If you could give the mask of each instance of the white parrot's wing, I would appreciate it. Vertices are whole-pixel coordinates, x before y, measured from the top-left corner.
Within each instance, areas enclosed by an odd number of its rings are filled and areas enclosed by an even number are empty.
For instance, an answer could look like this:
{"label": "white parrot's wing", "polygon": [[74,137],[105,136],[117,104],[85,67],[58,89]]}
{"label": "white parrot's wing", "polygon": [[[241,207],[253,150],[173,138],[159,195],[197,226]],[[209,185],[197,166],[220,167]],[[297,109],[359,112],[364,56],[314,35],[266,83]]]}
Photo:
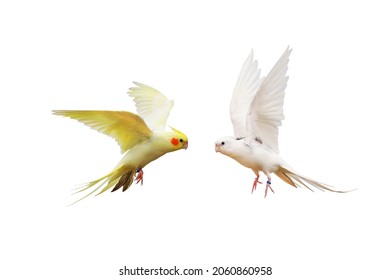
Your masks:
{"label": "white parrot's wing", "polygon": [[255,95],[259,88],[260,84],[260,69],[258,69],[258,65],[257,61],[254,61],[253,49],[250,54],[244,63],[241,69],[232,97],[230,105],[230,116],[233,126],[234,132],[234,136],[237,138],[245,137],[247,133],[246,120],[250,105]]}
{"label": "white parrot's wing", "polygon": [[128,94],[135,99],[134,100],[137,110],[138,114],[143,118],[148,126],[152,130],[159,130],[161,131],[165,129],[166,124],[170,111],[174,104],[172,100],[168,100],[165,96],[155,89],[146,85],[139,83],[135,82],[133,83],[139,87],[133,87],[129,89]]}
{"label": "white parrot's wing", "polygon": [[263,81],[251,104],[248,112],[246,125],[247,129],[247,135],[248,139],[255,138],[265,144],[278,154],[278,126],[282,125],[281,121],[284,119],[283,108],[284,97],[288,79],[286,75],[288,67],[289,57],[292,50],[288,47],[281,57]]}
{"label": "white parrot's wing", "polygon": [[113,138],[117,141],[121,148],[122,153],[126,151],[138,143],[151,137],[153,133],[144,122],[142,118],[135,114],[123,111],[93,111],[83,110],[85,111],[77,110],[54,110],[53,114],[71,118],[83,123],[98,131],[103,133]]}

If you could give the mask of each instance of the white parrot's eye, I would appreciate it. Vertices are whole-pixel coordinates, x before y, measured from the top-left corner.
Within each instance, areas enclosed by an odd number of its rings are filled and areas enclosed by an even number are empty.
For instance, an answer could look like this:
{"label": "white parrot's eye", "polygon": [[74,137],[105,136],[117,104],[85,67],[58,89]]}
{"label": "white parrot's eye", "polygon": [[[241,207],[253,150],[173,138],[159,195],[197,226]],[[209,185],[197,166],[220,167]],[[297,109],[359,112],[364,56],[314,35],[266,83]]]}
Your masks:
{"label": "white parrot's eye", "polygon": [[226,142],[221,142],[221,145],[224,145],[225,143]]}

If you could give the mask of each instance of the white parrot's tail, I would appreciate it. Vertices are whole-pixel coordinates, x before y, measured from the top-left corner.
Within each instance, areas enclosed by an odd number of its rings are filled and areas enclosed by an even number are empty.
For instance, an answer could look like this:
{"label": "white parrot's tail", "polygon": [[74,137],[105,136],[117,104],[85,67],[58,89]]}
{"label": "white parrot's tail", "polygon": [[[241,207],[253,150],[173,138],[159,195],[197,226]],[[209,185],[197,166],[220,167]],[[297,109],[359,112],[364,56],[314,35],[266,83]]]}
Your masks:
{"label": "white parrot's tail", "polygon": [[280,167],[278,171],[274,173],[281,179],[292,186],[297,187],[305,187],[312,191],[314,190],[308,186],[310,186],[314,187],[322,191],[328,191],[340,193],[345,193],[350,191],[352,190],[345,191],[337,190],[333,187],[329,185],[319,182],[304,176],[297,173],[291,169],[290,168]]}
{"label": "white parrot's tail", "polygon": [[106,175],[100,178],[90,182],[76,189],[74,194],[86,191],[92,187],[98,184],[98,186],[84,196],[69,205],[72,205],[78,202],[94,193],[97,195],[101,194],[109,189],[113,187],[112,192],[117,190],[123,187],[123,191],[126,191],[131,185],[133,183],[136,172],[137,171],[123,165],[116,168],[112,171]]}

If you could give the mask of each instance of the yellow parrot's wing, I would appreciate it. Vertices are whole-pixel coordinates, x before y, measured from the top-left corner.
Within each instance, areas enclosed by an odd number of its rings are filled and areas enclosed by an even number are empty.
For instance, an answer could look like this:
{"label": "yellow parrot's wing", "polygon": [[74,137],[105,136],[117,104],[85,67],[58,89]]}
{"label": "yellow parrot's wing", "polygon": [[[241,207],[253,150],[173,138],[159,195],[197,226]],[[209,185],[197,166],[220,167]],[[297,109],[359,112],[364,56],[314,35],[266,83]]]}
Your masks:
{"label": "yellow parrot's wing", "polygon": [[158,130],[162,131],[165,130],[167,119],[169,115],[170,111],[174,104],[172,100],[168,100],[165,96],[155,89],[146,85],[140,83],[134,82],[137,87],[133,87],[129,89],[128,94],[133,97],[137,109],[137,113],[143,118],[148,126],[152,130]]}
{"label": "yellow parrot's wing", "polygon": [[68,117],[83,123],[98,131],[103,133],[115,139],[121,147],[121,152],[123,153],[138,143],[151,137],[153,133],[145,123],[143,119],[137,115],[129,112],[121,111],[110,111],[76,110],[52,110],[53,114],[56,115]]}

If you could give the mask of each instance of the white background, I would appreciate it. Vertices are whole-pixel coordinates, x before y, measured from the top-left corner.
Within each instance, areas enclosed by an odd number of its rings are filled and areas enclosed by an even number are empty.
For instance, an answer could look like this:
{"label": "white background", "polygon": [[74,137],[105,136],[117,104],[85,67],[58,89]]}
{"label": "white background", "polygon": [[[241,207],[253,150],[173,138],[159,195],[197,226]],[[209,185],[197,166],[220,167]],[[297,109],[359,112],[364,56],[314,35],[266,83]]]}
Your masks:
{"label": "white background", "polygon": [[[0,77],[1,119],[2,129],[0,158],[2,179],[0,200],[1,220],[1,279],[131,279],[119,275],[119,268],[141,266],[145,268],[172,267],[209,269],[207,276],[139,277],[134,279],[258,279],[262,277],[211,277],[212,266],[273,266],[273,275],[268,279],[389,279],[389,176],[388,172],[389,144],[389,32],[390,20],[386,1],[305,1],[239,1],[17,1],[0,3],[1,48]],[[275,192],[264,199],[263,185],[252,195],[253,173],[229,158],[214,152],[214,140],[232,133],[228,110],[230,99],[241,65],[253,47],[265,75],[288,46],[293,47],[288,72],[290,77],[285,98],[285,120],[280,131],[280,149],[282,157],[300,172],[343,189],[358,188],[355,192],[344,194],[324,193],[292,188],[274,177],[273,186]],[[74,199],[70,191],[78,185],[104,175],[114,167],[121,156],[115,141],[72,120],[51,116],[51,109],[85,109],[134,110],[133,102],[126,93],[134,80],[153,86],[175,101],[168,123],[189,136],[189,149],[169,154],[145,167],[144,186],[134,185],[126,192],[105,193],[67,208]]]}

